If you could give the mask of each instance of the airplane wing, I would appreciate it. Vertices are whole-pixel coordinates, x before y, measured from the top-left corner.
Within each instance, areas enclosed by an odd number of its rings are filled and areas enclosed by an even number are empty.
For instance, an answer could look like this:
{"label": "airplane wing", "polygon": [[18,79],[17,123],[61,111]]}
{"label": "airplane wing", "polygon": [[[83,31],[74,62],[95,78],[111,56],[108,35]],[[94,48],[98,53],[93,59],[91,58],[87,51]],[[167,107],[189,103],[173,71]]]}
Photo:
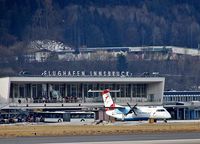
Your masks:
{"label": "airplane wing", "polygon": [[107,108],[120,109],[126,109],[126,107],[124,106],[119,105],[115,104],[113,105],[112,105],[109,107],[104,107]]}

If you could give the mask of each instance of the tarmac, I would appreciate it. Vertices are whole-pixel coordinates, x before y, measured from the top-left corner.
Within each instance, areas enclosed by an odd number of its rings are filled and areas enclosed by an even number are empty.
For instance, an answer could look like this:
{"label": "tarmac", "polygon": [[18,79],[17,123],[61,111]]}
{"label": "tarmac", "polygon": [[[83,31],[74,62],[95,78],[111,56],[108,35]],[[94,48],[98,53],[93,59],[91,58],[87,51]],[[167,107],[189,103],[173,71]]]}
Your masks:
{"label": "tarmac", "polygon": [[0,144],[50,144],[48,143],[55,144],[122,144],[120,143],[127,144],[133,144],[131,143],[138,144],[199,144],[200,142],[200,133],[195,132],[192,132],[188,133],[167,133],[147,134],[142,134],[122,135],[107,135],[101,136],[75,136],[55,137],[27,137],[7,138],[0,138]]}

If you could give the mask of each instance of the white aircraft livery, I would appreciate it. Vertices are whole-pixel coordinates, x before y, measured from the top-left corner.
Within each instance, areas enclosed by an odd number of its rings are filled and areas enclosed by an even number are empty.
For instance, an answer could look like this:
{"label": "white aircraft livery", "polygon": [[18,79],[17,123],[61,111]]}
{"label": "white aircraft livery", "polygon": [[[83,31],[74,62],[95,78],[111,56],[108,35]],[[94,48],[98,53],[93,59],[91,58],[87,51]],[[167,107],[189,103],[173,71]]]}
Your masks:
{"label": "white aircraft livery", "polygon": [[126,121],[143,120],[147,120],[151,119],[156,120],[164,120],[166,123],[168,118],[169,120],[171,117],[170,113],[162,106],[140,106],[134,105],[136,106],[131,107],[129,103],[126,104],[129,106],[123,106],[115,104],[112,99],[110,93],[110,89],[107,89],[102,92],[102,93],[104,104],[106,110],[106,114],[117,119],[118,120]]}

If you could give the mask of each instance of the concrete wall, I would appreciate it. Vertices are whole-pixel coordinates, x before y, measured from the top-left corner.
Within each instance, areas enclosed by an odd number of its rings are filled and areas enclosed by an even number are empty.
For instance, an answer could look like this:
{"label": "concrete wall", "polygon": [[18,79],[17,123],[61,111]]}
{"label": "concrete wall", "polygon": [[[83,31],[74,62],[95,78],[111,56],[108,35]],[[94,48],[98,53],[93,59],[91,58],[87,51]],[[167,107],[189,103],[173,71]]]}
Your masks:
{"label": "concrete wall", "polygon": [[151,99],[151,95],[153,95],[153,99],[155,99],[152,101],[155,101],[155,104],[160,104],[160,106],[163,102],[163,98],[164,86],[164,81],[162,82],[160,82],[148,84],[147,89],[147,98],[149,102]]}
{"label": "concrete wall", "polygon": [[0,103],[1,103],[5,104],[9,102],[9,98],[10,88],[10,81],[9,77],[4,77],[6,78],[0,78]]}
{"label": "concrete wall", "polygon": [[158,82],[164,82],[164,79],[166,78],[160,77],[90,77],[86,76],[82,77],[61,77],[57,76],[49,77],[51,76],[47,76],[45,77],[10,77],[10,81],[15,82],[115,82],[119,83],[121,82],[130,83],[128,82],[132,83],[141,84],[139,83],[145,84],[143,83],[152,84]]}

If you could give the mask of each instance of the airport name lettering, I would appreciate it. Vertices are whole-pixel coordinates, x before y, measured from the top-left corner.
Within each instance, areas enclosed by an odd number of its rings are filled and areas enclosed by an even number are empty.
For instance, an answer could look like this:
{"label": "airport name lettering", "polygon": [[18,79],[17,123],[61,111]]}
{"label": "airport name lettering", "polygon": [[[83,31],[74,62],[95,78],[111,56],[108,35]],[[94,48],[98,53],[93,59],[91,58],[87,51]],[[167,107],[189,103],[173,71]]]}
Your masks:
{"label": "airport name lettering", "polygon": [[80,77],[80,76],[82,77],[86,76],[107,77],[128,77],[132,76],[132,73],[131,73],[127,71],[120,71],[122,72],[116,71],[91,71],[87,72],[83,71],[50,71],[46,70],[40,75],[44,76],[59,77],[68,77],[73,76],[71,77],[75,76]]}

